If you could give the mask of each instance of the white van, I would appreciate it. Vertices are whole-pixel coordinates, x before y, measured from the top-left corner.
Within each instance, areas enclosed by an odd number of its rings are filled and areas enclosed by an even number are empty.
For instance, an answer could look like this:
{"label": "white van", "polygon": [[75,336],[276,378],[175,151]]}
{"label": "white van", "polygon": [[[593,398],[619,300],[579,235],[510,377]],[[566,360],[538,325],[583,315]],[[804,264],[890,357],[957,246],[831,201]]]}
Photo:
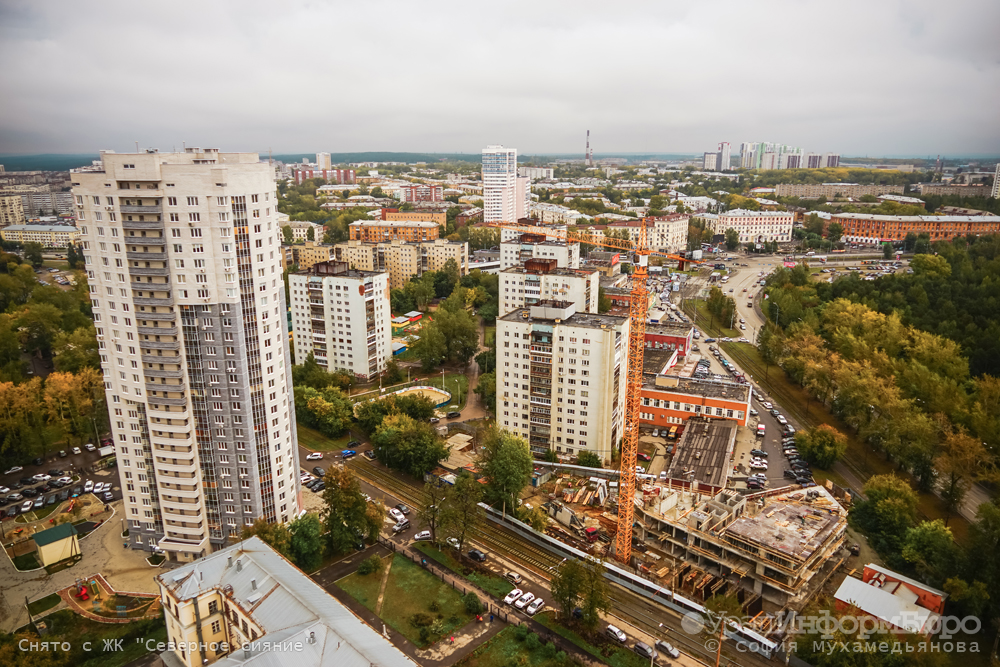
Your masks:
{"label": "white van", "polygon": [[758,424],[756,433],[757,437],[762,438],[765,436],[765,425],[763,424]]}

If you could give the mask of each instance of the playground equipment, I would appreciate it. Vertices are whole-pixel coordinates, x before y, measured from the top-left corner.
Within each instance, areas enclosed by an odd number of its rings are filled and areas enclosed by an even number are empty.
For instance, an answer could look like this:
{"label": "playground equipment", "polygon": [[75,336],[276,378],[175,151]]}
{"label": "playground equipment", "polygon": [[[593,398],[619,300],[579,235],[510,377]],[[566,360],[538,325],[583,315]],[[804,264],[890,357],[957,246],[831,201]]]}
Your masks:
{"label": "playground equipment", "polygon": [[86,584],[80,584],[78,588],[78,592],[73,596],[84,602],[89,599],[89,595]]}

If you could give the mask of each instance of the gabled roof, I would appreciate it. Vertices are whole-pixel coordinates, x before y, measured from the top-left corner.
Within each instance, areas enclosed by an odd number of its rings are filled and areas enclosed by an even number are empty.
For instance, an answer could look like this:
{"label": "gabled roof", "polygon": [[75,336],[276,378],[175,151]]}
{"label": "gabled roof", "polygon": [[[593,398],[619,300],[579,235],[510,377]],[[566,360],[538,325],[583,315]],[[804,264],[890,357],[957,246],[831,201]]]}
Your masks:
{"label": "gabled roof", "polygon": [[914,633],[922,633],[930,620],[937,617],[935,613],[892,593],[849,576],[848,575],[835,594],[835,599],[853,606],[865,613],[888,622],[895,626]]}

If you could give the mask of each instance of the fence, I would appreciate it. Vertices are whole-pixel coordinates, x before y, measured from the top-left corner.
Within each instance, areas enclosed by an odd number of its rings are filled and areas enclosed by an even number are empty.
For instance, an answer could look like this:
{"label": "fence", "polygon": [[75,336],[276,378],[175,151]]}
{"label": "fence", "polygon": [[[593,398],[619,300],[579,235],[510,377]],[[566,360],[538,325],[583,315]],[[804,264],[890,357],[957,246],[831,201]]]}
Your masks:
{"label": "fence", "polygon": [[392,552],[400,555],[423,567],[427,571],[463,595],[473,592],[481,601],[486,600],[486,613],[508,624],[526,627],[539,636],[542,641],[554,643],[558,649],[579,657],[586,663],[594,660],[593,656],[571,642],[556,634],[550,629],[532,618],[522,619],[513,611],[505,607],[488,593],[471,584],[460,582],[456,573],[444,566],[434,561],[394,543],[379,534],[377,542]]}

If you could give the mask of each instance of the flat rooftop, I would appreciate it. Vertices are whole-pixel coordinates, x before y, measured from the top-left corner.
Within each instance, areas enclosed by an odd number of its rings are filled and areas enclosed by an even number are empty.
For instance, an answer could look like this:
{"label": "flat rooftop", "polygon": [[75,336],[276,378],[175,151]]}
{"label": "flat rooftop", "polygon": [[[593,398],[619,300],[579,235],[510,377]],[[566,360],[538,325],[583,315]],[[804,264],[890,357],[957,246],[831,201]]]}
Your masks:
{"label": "flat rooftop", "polygon": [[727,420],[704,420],[693,418],[687,422],[683,435],[677,445],[667,476],[672,479],[683,480],[692,479],[697,482],[718,487],[725,487],[731,465],[729,454],[735,442],[737,423]]}
{"label": "flat rooftop", "polygon": [[526,274],[535,275],[553,275],[577,277],[589,277],[597,270],[574,269],[566,268],[554,268],[550,270],[530,270],[521,265],[517,265],[503,270],[502,273]]}
{"label": "flat rooftop", "polygon": [[664,371],[666,366],[676,354],[676,350],[664,349],[647,349],[644,350],[643,359],[643,375],[657,375]]}
{"label": "flat rooftop", "polygon": [[[575,313],[571,316],[561,320],[560,326],[578,326],[599,328],[603,325],[608,328],[621,326],[629,318],[609,315],[604,315],[588,313]],[[514,310],[499,319],[508,322],[537,321],[554,322],[554,320],[539,318],[531,318],[531,311],[528,307]]]}
{"label": "flat rooftop", "polygon": [[350,227],[387,227],[400,228],[411,227],[424,228],[439,227],[437,223],[426,221],[390,220],[375,220],[371,221],[358,221],[350,223]]}
{"label": "flat rooftop", "polygon": [[645,329],[647,334],[676,336],[679,337],[687,337],[694,327],[692,323],[677,322],[668,320],[657,323],[647,323]]}
{"label": "flat rooftop", "polygon": [[751,391],[750,386],[732,382],[668,375],[658,375],[655,381],[645,381],[643,387],[645,389],[658,390],[734,401],[747,402]]}
{"label": "flat rooftop", "polygon": [[324,262],[318,262],[307,269],[301,270],[292,274],[294,276],[305,276],[326,278],[328,277],[360,279],[384,274],[386,272],[360,270],[358,269],[350,268],[347,262],[328,261]]}
{"label": "flat rooftop", "polygon": [[760,545],[800,561],[807,560],[843,526],[842,518],[837,512],[790,502],[774,502],[767,505],[755,516],[744,516],[737,519],[724,529],[723,538],[735,537],[753,545]]}

